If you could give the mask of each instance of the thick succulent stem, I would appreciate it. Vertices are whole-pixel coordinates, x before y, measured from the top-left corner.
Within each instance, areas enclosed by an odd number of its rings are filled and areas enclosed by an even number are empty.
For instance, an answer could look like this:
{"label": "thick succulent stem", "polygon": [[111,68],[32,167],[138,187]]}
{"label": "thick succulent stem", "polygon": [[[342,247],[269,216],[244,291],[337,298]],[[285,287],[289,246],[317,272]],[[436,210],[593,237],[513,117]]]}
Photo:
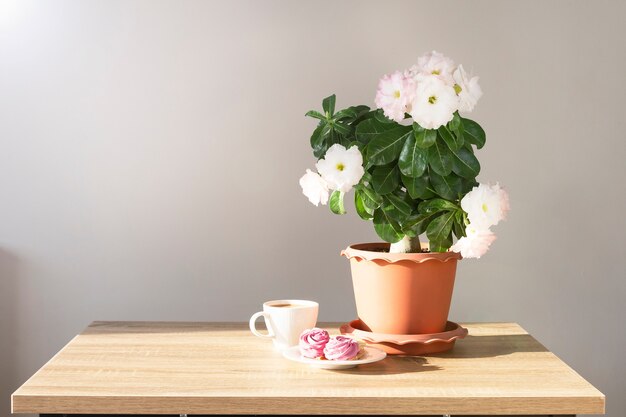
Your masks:
{"label": "thick succulent stem", "polygon": [[421,252],[421,246],[419,240],[419,236],[412,238],[406,235],[400,241],[391,244],[390,248],[389,253],[417,253]]}

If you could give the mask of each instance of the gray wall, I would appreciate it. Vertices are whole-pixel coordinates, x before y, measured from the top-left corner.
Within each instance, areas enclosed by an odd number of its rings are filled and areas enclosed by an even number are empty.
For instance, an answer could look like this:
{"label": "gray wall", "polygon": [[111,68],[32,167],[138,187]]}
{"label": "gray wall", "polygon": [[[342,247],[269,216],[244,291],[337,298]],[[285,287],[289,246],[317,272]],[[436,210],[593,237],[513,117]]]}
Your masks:
{"label": "gray wall", "polygon": [[484,259],[463,261],[458,272],[451,318],[458,321],[517,321],[608,396],[608,416],[626,416],[624,333],[626,198],[625,48],[624,3],[612,2],[282,2],[230,1],[208,2],[77,1],[35,2],[17,0],[0,2],[0,415],[8,414],[9,394],[91,320],[246,320],[266,298],[301,297],[320,300],[322,320],[347,320],[355,317],[348,263],[337,255],[349,243],[377,240],[371,226],[351,214],[341,217],[311,205],[300,192],[297,179],[314,163],[307,141],[315,122],[302,116],[335,91],[340,106],[372,102],[380,75],[412,64],[419,54],[436,48],[480,75],[485,94],[473,115],[487,130],[488,144],[480,153],[482,182],[499,180],[511,192],[511,218],[497,227],[498,240]]}

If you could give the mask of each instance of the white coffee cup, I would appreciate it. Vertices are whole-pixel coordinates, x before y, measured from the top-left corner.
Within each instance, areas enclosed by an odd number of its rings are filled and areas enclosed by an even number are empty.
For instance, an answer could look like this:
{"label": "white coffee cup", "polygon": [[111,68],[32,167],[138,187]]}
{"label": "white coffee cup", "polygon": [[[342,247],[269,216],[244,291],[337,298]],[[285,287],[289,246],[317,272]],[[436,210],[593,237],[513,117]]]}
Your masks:
{"label": "white coffee cup", "polygon": [[[306,300],[291,300],[278,300],[268,301],[263,304],[263,311],[253,314],[249,323],[251,332],[258,337],[272,339],[276,349],[283,350],[287,348],[298,344],[300,335],[305,329],[309,329],[315,327],[319,310],[319,306],[317,302]],[[264,334],[260,333],[256,328],[256,321],[261,315],[264,319],[268,333]]]}

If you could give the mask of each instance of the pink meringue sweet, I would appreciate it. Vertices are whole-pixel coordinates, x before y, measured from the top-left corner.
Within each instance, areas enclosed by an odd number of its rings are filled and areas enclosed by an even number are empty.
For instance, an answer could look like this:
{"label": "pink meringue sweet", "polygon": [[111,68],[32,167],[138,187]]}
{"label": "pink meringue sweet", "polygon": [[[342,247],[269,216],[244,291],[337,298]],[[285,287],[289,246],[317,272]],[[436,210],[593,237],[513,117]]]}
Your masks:
{"label": "pink meringue sweet", "polygon": [[329,340],[324,349],[324,356],[329,360],[348,360],[356,358],[360,351],[360,347],[357,341],[351,338],[343,336],[336,336]]}
{"label": "pink meringue sweet", "polygon": [[324,354],[324,349],[330,338],[329,333],[325,330],[318,328],[311,328],[313,329],[308,329],[302,332],[299,339],[299,346],[301,354],[304,357],[313,359],[322,357]]}

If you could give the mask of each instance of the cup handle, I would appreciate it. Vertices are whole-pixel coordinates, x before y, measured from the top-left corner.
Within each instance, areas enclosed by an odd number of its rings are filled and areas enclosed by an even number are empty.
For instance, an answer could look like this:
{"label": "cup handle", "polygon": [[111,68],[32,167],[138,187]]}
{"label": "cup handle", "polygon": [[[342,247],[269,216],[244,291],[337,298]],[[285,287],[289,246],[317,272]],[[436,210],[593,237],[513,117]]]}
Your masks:
{"label": "cup handle", "polygon": [[[252,333],[256,336],[263,338],[273,338],[275,335],[269,323],[269,318],[267,312],[258,312],[253,314],[249,322],[250,329]],[[257,319],[262,316],[263,316],[268,332],[267,334],[263,334],[257,331],[256,327],[256,323]]]}

